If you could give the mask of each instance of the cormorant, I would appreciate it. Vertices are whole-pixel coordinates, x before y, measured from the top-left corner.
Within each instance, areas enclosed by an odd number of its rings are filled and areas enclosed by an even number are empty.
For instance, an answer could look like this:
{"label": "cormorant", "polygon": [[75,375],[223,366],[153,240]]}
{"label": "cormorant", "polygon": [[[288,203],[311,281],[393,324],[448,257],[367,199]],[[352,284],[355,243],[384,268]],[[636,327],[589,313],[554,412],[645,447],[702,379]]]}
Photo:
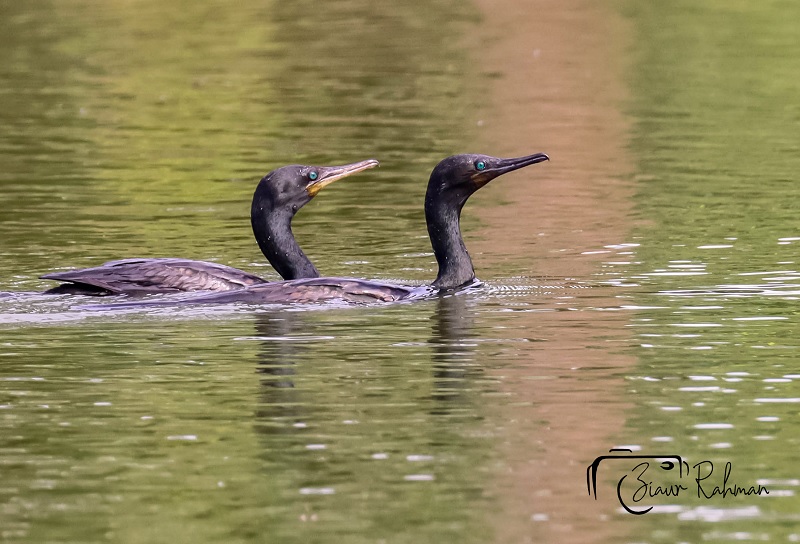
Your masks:
{"label": "cormorant", "polygon": [[[346,165],[322,167],[291,165],[276,169],[262,178],[254,193],[251,210],[251,226],[260,249],[278,273],[286,280],[319,277],[320,274],[296,242],[291,229],[291,221],[296,212],[313,198],[325,186],[339,179],[378,165],[378,161],[372,159]],[[135,295],[187,291],[231,291],[251,286],[269,284],[264,279],[231,267],[214,263],[176,258],[135,258],[108,262],[98,267],[45,274],[41,278],[68,282],[45,292],[52,294],[73,294],[96,295],[125,294]]]}
{"label": "cormorant", "polygon": [[437,278],[432,284],[424,286],[410,286],[350,278],[322,277],[287,281],[258,285],[235,291],[204,295],[173,301],[148,301],[137,303],[107,305],[103,308],[132,307],[146,305],[166,306],[176,303],[225,303],[236,302],[259,303],[301,303],[334,300],[350,302],[391,302],[428,296],[441,292],[452,291],[472,285],[476,282],[473,266],[461,236],[459,220],[462,208],[472,194],[498,176],[530,165],[549,160],[546,154],[538,153],[518,158],[503,159],[485,155],[467,154],[452,156],[441,161],[431,172],[425,199],[425,215],[431,243],[439,268]]}

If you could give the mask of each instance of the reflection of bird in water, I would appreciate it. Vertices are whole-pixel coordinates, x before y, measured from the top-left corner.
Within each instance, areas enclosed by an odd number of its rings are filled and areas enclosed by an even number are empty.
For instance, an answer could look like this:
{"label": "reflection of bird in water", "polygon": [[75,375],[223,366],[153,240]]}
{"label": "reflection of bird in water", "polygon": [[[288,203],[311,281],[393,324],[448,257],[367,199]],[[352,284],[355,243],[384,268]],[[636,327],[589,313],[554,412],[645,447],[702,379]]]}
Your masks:
{"label": "reflection of bird in water", "polygon": [[[179,301],[185,303],[219,303],[238,302],[261,303],[297,303],[337,300],[349,302],[389,302],[420,297],[443,291],[449,291],[469,286],[475,282],[474,268],[461,236],[459,220],[462,208],[472,194],[498,176],[548,159],[547,155],[540,153],[518,158],[504,159],[483,155],[457,155],[442,160],[431,173],[425,200],[426,221],[431,242],[439,268],[437,278],[430,286],[416,287],[349,278],[316,278],[263,284],[232,292],[203,295]],[[167,305],[172,303],[160,301],[156,302],[130,303],[123,306],[156,305]]]}
{"label": "reflection of bird in water", "polygon": [[[472,313],[466,306],[469,298],[461,296],[445,296],[438,298],[436,312],[432,319],[432,334],[430,343],[434,351],[433,359],[434,363],[435,390],[433,394],[434,399],[458,404],[462,397],[461,393],[468,384],[467,379],[473,374],[482,370],[474,365],[476,345],[473,332]],[[450,413],[454,407],[440,403],[438,413]]]}
{"label": "reflection of bird in water", "polygon": [[[323,167],[292,165],[276,169],[265,176],[258,185],[254,193],[251,210],[251,223],[255,237],[261,250],[278,273],[286,280],[319,277],[319,273],[297,244],[291,229],[291,221],[296,212],[313,198],[322,188],[336,180],[378,165],[375,159],[341,166]],[[214,263],[175,258],[143,258],[112,261],[98,267],[47,274],[41,278],[67,282],[46,292],[54,294],[82,294],[87,295],[140,294],[202,290],[227,291],[268,283],[259,277],[234,268]]]}
{"label": "reflection of bird in water", "polygon": [[265,425],[259,425],[259,431],[264,434],[282,434],[289,429],[289,425],[307,417],[307,412],[294,388],[298,362],[306,348],[302,342],[297,342],[294,337],[303,331],[303,316],[295,312],[268,312],[256,315],[256,332],[260,347],[259,351],[257,371],[261,378],[260,398],[256,416],[264,421]]}
{"label": "reflection of bird in water", "polygon": [[295,366],[297,362],[298,354],[302,349],[300,342],[296,342],[294,337],[303,331],[303,319],[293,312],[268,312],[256,315],[256,327],[257,337],[262,347],[259,359],[258,373],[271,377],[263,382],[266,386],[278,388],[295,387],[291,377],[295,375]]}
{"label": "reflection of bird in water", "polygon": [[[332,336],[315,336],[308,333],[320,333],[319,327],[311,321],[316,313],[277,310],[254,314],[256,335],[251,339],[258,341],[257,373],[260,384],[257,413],[259,433],[267,435],[283,435],[304,427],[307,422],[324,420],[330,415],[325,407],[330,400],[325,389],[317,390],[312,386],[318,373],[328,377],[354,371],[347,357],[353,355],[352,344]],[[431,301],[435,306],[419,306],[423,313],[433,310],[425,321],[430,328],[428,344],[417,352],[408,374],[391,372],[385,376],[380,388],[404,390],[408,379],[419,380],[418,369],[424,367],[429,378],[430,390],[426,391],[424,405],[430,414],[444,416],[472,414],[475,408],[472,392],[484,370],[475,362],[476,342],[473,328],[474,309],[469,306],[474,299],[465,296],[447,295]],[[407,367],[408,359],[392,348],[376,353],[375,345],[371,344],[368,370],[372,365],[400,369]],[[354,329],[344,335],[360,345],[375,338],[353,322]],[[378,319],[377,326],[397,324],[389,314]],[[332,366],[320,370],[321,361],[329,361]],[[374,392],[368,388],[361,392],[369,399]],[[377,343],[385,348],[394,340],[384,340]],[[353,384],[361,383],[360,379],[346,381]],[[345,412],[353,407],[346,404]]]}

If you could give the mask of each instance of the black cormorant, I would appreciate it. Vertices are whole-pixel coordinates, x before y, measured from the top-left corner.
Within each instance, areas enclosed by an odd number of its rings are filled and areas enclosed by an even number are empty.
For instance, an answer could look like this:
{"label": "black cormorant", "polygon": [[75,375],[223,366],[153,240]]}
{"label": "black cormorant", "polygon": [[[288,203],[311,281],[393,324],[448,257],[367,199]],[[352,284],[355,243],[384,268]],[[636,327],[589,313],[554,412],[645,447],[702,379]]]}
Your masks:
{"label": "black cormorant", "polygon": [[452,156],[441,161],[431,172],[425,199],[425,215],[431,243],[439,268],[437,278],[432,284],[424,286],[410,286],[350,278],[322,277],[270,283],[229,292],[201,295],[176,301],[148,301],[137,303],[108,305],[104,308],[150,305],[164,306],[179,303],[193,304],[242,302],[253,303],[301,303],[334,300],[350,302],[390,302],[429,296],[436,293],[456,290],[474,284],[476,280],[472,263],[461,236],[459,220],[462,208],[472,194],[498,176],[530,165],[549,160],[546,154],[538,153],[518,158],[504,159],[484,155],[468,154]]}
{"label": "black cormorant", "polygon": [[[322,167],[295,165],[281,167],[264,176],[255,190],[251,210],[251,224],[256,239],[261,250],[278,273],[286,280],[319,277],[319,273],[297,243],[291,229],[291,221],[296,212],[313,198],[322,188],[336,180],[378,165],[378,161],[371,159],[347,165]],[[264,279],[231,267],[214,263],[176,258],[136,258],[108,262],[98,267],[52,273],[40,277],[67,282],[45,292],[52,294],[73,294],[96,295],[123,294],[135,295],[187,291],[229,291],[269,283]]]}

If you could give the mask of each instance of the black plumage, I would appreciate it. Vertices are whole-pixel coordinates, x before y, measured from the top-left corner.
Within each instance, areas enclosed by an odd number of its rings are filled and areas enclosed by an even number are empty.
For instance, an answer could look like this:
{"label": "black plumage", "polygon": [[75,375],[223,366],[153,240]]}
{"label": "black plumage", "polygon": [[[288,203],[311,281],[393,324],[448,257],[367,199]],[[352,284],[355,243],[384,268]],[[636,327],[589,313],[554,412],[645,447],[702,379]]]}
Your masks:
{"label": "black plumage", "polygon": [[[254,193],[251,209],[251,224],[258,245],[277,272],[286,280],[319,277],[318,271],[296,242],[291,229],[291,221],[297,211],[310,201],[325,186],[339,179],[378,165],[378,161],[372,159],[346,165],[322,167],[291,165],[276,169],[262,178]],[[186,291],[230,291],[269,283],[258,276],[227,266],[209,262],[175,258],[135,258],[106,262],[103,266],[45,274],[41,278],[66,282],[45,292],[52,294],[70,294],[99,295],[120,294],[137,295]]]}
{"label": "black plumage", "polygon": [[357,303],[372,302],[392,302],[426,297],[436,293],[452,291],[472,285],[476,282],[473,265],[462,238],[459,224],[461,210],[470,196],[497,176],[550,159],[546,154],[538,153],[518,158],[504,159],[483,155],[468,154],[452,156],[441,161],[433,170],[429,180],[425,201],[425,215],[431,243],[439,268],[436,280],[427,286],[407,286],[352,278],[320,277],[256,285],[235,291],[207,294],[175,301],[157,301],[126,304],[125,306],[154,305],[169,305],[177,302],[194,304],[242,302],[253,303],[301,303],[327,301],[340,301]]}

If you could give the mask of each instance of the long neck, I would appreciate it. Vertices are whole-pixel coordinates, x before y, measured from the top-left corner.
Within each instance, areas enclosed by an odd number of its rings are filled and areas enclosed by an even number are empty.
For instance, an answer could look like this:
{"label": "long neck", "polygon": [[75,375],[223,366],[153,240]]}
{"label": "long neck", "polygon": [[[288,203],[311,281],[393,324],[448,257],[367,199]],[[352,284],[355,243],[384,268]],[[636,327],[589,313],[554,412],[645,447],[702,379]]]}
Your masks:
{"label": "long neck", "polygon": [[459,224],[461,205],[443,199],[429,188],[425,203],[426,220],[433,251],[439,266],[438,275],[432,286],[442,289],[453,289],[472,281],[475,277],[472,263],[462,238]]}
{"label": "long neck", "polygon": [[261,251],[279,274],[286,280],[320,277],[320,274],[298,245],[292,232],[291,223],[293,215],[289,210],[271,209],[260,198],[254,198],[251,210],[251,222],[254,234]]}

